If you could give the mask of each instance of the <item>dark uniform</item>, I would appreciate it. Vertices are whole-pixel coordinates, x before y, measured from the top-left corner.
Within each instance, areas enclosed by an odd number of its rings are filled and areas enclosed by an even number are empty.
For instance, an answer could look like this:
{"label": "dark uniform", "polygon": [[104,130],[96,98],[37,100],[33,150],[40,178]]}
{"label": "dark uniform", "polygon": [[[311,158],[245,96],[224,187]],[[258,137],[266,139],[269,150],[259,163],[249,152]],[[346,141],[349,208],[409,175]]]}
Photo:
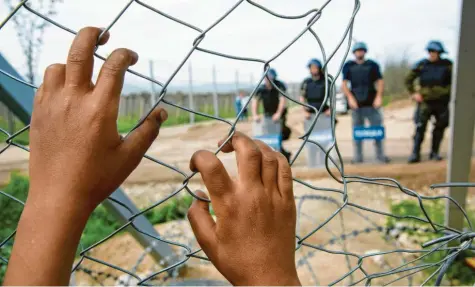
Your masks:
{"label": "dark uniform", "polygon": [[[377,95],[376,82],[382,78],[379,65],[375,62],[371,60],[367,60],[359,65],[356,61],[349,60],[343,67],[343,79],[349,81],[351,84],[351,92],[355,97],[358,105],[358,109],[352,111],[352,117],[353,127],[360,127],[365,125],[365,120],[367,119],[371,126],[383,126],[383,118],[379,110],[373,107],[373,103]],[[380,140],[376,140],[375,143],[377,159],[382,162],[387,162],[390,160],[384,155],[383,142]],[[363,161],[362,141],[355,141],[354,142],[355,153],[353,161],[357,163]]]}
{"label": "dark uniform", "polygon": [[[271,117],[277,112],[280,100],[281,94],[273,85],[271,89],[268,89],[265,85],[261,85],[256,92],[255,96],[258,101],[262,101],[263,105],[264,113],[265,117]],[[280,119],[281,127],[282,140],[288,140],[290,137],[291,129],[286,125],[287,107],[285,107],[283,111]],[[287,86],[282,82],[274,78],[273,82],[282,92],[286,92]],[[288,158],[290,157],[290,153],[282,149],[281,152]]]}
{"label": "dark uniform", "polygon": [[[329,89],[331,85],[330,81],[327,82],[327,85],[325,85],[325,80],[323,76],[321,76],[317,79],[314,77],[309,77],[304,80],[301,85],[301,96],[307,101],[308,105],[312,106],[318,110],[323,109],[322,112],[324,112],[330,108],[326,103],[324,106],[325,92],[325,88]],[[306,108],[309,113],[315,113],[314,109]],[[326,93],[330,94],[330,90]]]}
{"label": "dark uniform", "polygon": [[371,60],[367,60],[361,64],[350,60],[344,65],[343,70],[343,76],[344,80],[348,80],[351,84],[351,91],[356,98],[359,107],[372,107],[374,101],[376,97],[377,91],[375,85],[376,81],[382,79],[382,74],[381,74],[379,65],[375,62]]}
{"label": "dark uniform", "polygon": [[412,69],[406,78],[405,84],[408,90],[411,94],[415,93],[414,80],[419,79],[420,90],[418,92],[423,96],[423,102],[419,103],[415,114],[416,130],[414,138],[414,146],[413,150],[412,161],[418,161],[420,153],[421,145],[423,141],[427,124],[431,117],[434,116],[436,120],[433,130],[432,135],[431,159],[439,159],[438,156],[440,146],[445,130],[448,126],[449,122],[449,110],[448,106],[450,98],[452,71],[452,62],[447,59],[440,59],[434,62],[424,59],[416,64]]}
{"label": "dark uniform", "polygon": [[[261,85],[258,89],[256,93],[257,99],[263,103],[264,113],[266,117],[271,117],[277,112],[281,95],[279,91],[273,85],[271,89],[268,89],[265,85]],[[287,88],[285,84],[278,80],[274,79],[273,82],[278,88],[284,92],[286,92]],[[287,109],[285,107],[285,114]]]}

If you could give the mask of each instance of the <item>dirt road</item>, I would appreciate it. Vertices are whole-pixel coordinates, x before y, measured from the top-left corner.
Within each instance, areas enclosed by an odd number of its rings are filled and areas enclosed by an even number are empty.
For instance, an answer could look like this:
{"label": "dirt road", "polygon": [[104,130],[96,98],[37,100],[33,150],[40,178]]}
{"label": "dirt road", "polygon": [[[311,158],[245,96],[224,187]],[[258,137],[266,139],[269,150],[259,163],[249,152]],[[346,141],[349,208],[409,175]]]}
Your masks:
{"label": "dirt road", "polygon": [[[202,123],[192,126],[187,125],[165,128],[161,130],[159,138],[151,147],[148,154],[189,174],[188,163],[193,153],[197,150],[202,149],[215,150],[218,140],[228,135],[229,125],[215,121]],[[412,121],[413,107],[408,103],[390,105],[384,112],[384,118],[386,129],[385,149],[389,157],[397,164],[404,164],[412,148],[412,137],[414,130],[414,125]],[[144,159],[137,170],[127,179],[126,184],[153,182],[160,182],[181,181],[183,176],[167,168],[158,165],[148,160]],[[28,153],[15,147],[11,147],[0,156],[0,184],[7,182],[10,171],[17,170],[27,173]],[[336,136],[340,151],[344,160],[348,164],[346,168],[353,168],[349,164],[353,152],[352,141],[351,116],[338,116],[339,122],[336,129]],[[285,143],[286,148],[295,153],[302,142],[298,137],[303,134],[303,116],[298,107],[290,110],[288,122],[293,131],[291,139]],[[219,156],[231,173],[235,172],[234,156],[221,154]],[[306,161],[306,154],[305,149],[294,164],[295,171],[305,171]],[[365,141],[364,152],[367,161],[371,162],[374,157],[373,144]],[[238,124],[237,129],[251,135],[252,128],[251,123],[244,122]],[[428,156],[430,141],[426,140],[423,146],[423,157]],[[448,132],[447,131],[442,147],[442,154],[446,153]],[[390,165],[381,168],[388,171],[392,169]],[[366,169],[366,165],[358,166],[357,170]],[[430,139],[430,128],[428,128],[426,139]],[[374,167],[374,162],[369,164]]]}

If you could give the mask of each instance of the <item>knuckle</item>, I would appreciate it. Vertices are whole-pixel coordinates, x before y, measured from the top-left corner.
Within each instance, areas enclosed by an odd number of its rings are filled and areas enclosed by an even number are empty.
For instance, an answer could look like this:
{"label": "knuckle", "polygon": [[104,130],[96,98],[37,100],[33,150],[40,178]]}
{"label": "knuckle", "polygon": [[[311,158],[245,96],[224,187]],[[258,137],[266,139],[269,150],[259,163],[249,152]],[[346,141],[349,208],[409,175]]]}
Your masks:
{"label": "knuckle", "polygon": [[248,147],[244,152],[246,158],[252,161],[259,160],[261,160],[262,156],[262,154],[260,150],[257,146],[250,146],[252,147]]}
{"label": "knuckle", "polygon": [[202,170],[202,172],[209,174],[215,174],[221,171],[222,165],[220,161],[217,158],[209,156],[206,156],[203,160],[204,164]]}
{"label": "knuckle", "polygon": [[277,158],[274,153],[263,153],[262,158],[263,164],[265,165],[272,166],[276,166],[278,164],[277,159]]}
{"label": "knuckle", "polygon": [[155,120],[154,120],[149,117],[147,117],[140,127],[135,130],[135,132],[140,133],[139,137],[144,139],[143,143],[150,143],[150,144],[155,140],[158,135],[158,128]]}
{"label": "knuckle", "polygon": [[276,156],[280,166],[281,166],[279,175],[282,179],[290,181],[292,180],[292,171],[288,162],[286,158],[282,154],[275,152],[276,154]]}
{"label": "knuckle", "polygon": [[121,66],[121,63],[114,60],[110,60],[103,64],[103,72],[107,75],[115,75],[121,73],[124,69],[122,64]]}
{"label": "knuckle", "polygon": [[280,172],[280,176],[283,180],[291,182],[292,180],[292,173],[290,168],[286,168],[284,169]]}
{"label": "knuckle", "polygon": [[122,49],[122,48],[114,51],[106,61],[103,66],[104,69],[106,73],[113,74],[117,74],[123,72],[127,67],[130,62],[130,57],[127,49]]}
{"label": "knuckle", "polygon": [[81,48],[77,47],[72,47],[68,57],[68,63],[73,64],[77,64],[79,65],[84,64],[88,56],[87,55],[87,51]]}
{"label": "knuckle", "polygon": [[64,64],[55,63],[48,66],[45,70],[45,75],[56,74],[63,71]]}

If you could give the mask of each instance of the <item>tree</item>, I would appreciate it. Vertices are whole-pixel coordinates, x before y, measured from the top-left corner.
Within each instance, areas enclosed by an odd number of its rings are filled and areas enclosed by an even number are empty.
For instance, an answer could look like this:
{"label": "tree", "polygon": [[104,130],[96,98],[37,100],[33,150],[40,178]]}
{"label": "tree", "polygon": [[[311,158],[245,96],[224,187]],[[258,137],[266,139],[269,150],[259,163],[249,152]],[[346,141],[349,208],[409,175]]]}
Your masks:
{"label": "tree", "polygon": [[[45,29],[50,23],[23,8],[17,12],[17,14],[10,20],[13,21],[22,50],[26,58],[26,64],[27,70],[26,77],[29,82],[34,84],[37,67],[43,44],[43,38]],[[27,3],[29,7],[45,16],[50,17],[56,15],[56,9],[55,11],[56,4],[60,3],[64,0],[38,0],[36,1]],[[19,1],[16,0],[4,0],[5,3],[12,11]]]}
{"label": "tree", "polygon": [[384,65],[384,69],[383,76],[385,83],[385,93],[393,98],[401,98],[408,97],[407,91],[405,85],[404,86],[405,78],[410,70],[411,65],[409,60],[408,53],[404,50],[401,54],[393,56],[388,57]]}

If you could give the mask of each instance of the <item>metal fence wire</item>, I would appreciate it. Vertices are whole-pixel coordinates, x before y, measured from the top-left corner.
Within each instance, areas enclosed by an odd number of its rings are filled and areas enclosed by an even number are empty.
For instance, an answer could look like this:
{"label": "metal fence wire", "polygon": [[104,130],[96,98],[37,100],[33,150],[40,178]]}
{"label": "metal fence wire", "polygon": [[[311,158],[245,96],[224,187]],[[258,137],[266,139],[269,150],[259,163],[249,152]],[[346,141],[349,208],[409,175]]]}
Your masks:
{"label": "metal fence wire", "polygon": [[[312,257],[333,255],[346,257],[346,267],[338,265],[332,282],[324,282],[330,285],[339,284],[369,284],[376,282],[381,285],[396,284],[413,285],[415,276],[423,274],[424,269],[434,271],[421,280],[423,285],[434,279],[435,284],[439,285],[447,271],[458,255],[467,250],[474,250],[472,242],[475,235],[467,213],[451,198],[439,192],[436,196],[427,196],[405,187],[396,180],[389,178],[371,178],[346,174],[336,138],[335,129],[336,104],[334,84],[340,73],[351,46],[354,20],[360,7],[360,0],[349,1],[354,8],[351,16],[336,48],[328,54],[321,40],[313,28],[333,0],[328,0],[321,6],[300,15],[285,15],[277,13],[251,0],[240,0],[207,28],[199,28],[138,0],[130,0],[107,27],[103,33],[111,29],[132,5],[138,5],[155,13],[157,17],[163,17],[196,31],[198,35],[195,39],[190,50],[166,82],[163,83],[131,69],[127,72],[160,86],[159,96],[155,107],[159,104],[171,105],[184,111],[212,119],[229,125],[228,141],[236,130],[237,120],[232,121],[199,112],[173,103],[167,99],[167,88],[171,82],[193,53],[197,51],[235,60],[262,63],[263,71],[259,83],[250,95],[254,97],[258,86],[262,83],[273,62],[306,33],[312,35],[316,42],[316,48],[320,48],[325,68],[339,49],[344,49],[345,55],[336,74],[332,75],[325,69],[325,79],[332,81],[332,87],[327,88],[325,99],[332,108],[332,127],[333,141],[330,147],[326,148],[310,139],[310,134],[321,113],[317,111],[311,126],[301,138],[301,144],[291,161],[291,165],[296,161],[305,145],[316,145],[326,153],[326,172],[343,188],[325,188],[294,177],[295,185],[302,185],[309,190],[307,195],[296,196],[298,215],[298,226],[296,243],[297,266],[310,274],[314,284],[321,284],[319,269],[315,270],[310,261]],[[162,199],[139,212],[131,215],[127,223],[95,244],[81,251],[72,272],[76,274],[82,272],[90,276],[99,284],[103,284],[107,278],[120,285],[139,284],[164,284],[179,280],[177,268],[194,261],[209,264],[200,251],[192,246],[193,239],[185,243],[165,234],[159,238],[135,227],[134,221],[138,216],[160,205],[183,191],[202,201],[188,186],[190,179],[196,175],[188,173],[146,154],[145,158],[179,173],[184,178],[181,186]],[[288,20],[309,18],[308,22],[294,38],[277,53],[267,60],[226,54],[199,46],[209,32],[241,5],[251,5],[265,13]],[[132,228],[150,237],[154,241],[170,245],[176,252],[175,258],[155,265],[153,271],[147,274],[137,273],[137,267],[143,260],[149,250],[146,248],[132,269],[127,270],[125,266],[119,266],[92,256],[91,251],[101,245],[107,245],[111,239],[127,227]],[[416,200],[423,216],[400,216],[358,204],[349,197],[348,188],[349,184],[375,185],[396,190],[408,197]],[[431,217],[427,211],[428,201],[449,201],[458,206],[468,222],[467,230],[457,230],[436,222]],[[352,243],[356,242],[360,236],[379,236],[392,245],[394,249],[358,254],[351,251]],[[22,0],[0,24],[0,29],[20,11],[35,14],[61,30],[72,34],[76,32],[33,9],[26,0]],[[304,203],[317,201],[335,207],[334,213],[321,222],[312,221],[312,214],[307,213],[303,207]],[[0,147],[0,155],[9,149],[19,148],[29,153],[29,148],[16,142],[15,138],[28,130],[30,126],[11,134],[1,128],[0,132],[8,137],[3,147]],[[429,238],[426,242],[412,242],[411,247],[403,247],[397,239],[405,232],[420,233]],[[367,223],[367,227],[348,231],[344,227],[343,210]],[[384,227],[367,215],[375,214],[394,219],[398,223],[392,228]],[[320,244],[310,243],[308,239],[318,231],[325,231],[332,235],[330,239]],[[94,271],[83,265],[85,261],[91,261],[106,266],[108,271]],[[0,238],[0,249],[12,244],[15,232],[6,238]],[[0,70],[1,74],[36,89],[35,85]],[[372,260],[381,262],[379,270],[371,270],[364,264]],[[309,220],[314,224],[310,230],[304,230],[299,227],[301,221]],[[440,260],[428,263],[423,259],[435,253],[441,254]],[[20,200],[2,191],[0,195],[18,204],[24,203]],[[288,96],[284,91],[279,91],[289,100],[298,105],[313,108]],[[341,227],[341,233],[330,227],[330,222],[337,222]],[[452,184],[432,185],[432,188],[448,187]],[[0,257],[0,264],[8,264],[8,258]],[[100,47],[95,54],[98,59],[105,60],[100,54]],[[384,258],[394,255],[400,256],[398,260]],[[322,192],[330,196],[316,195],[317,191]],[[420,224],[409,224],[408,219]],[[213,284],[213,281],[202,281],[206,284]],[[216,154],[220,152],[221,147],[216,150]],[[136,127],[144,122],[139,121]],[[474,186],[467,183],[461,185]]]}

